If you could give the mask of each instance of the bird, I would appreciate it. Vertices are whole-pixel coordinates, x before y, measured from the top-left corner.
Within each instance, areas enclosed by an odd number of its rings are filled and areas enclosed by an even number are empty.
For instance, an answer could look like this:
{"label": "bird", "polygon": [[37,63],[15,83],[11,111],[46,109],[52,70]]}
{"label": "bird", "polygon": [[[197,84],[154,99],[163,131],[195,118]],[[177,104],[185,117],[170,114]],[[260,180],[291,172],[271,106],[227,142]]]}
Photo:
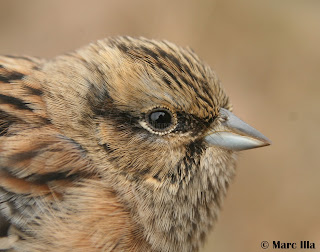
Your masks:
{"label": "bird", "polygon": [[215,72],[189,47],[181,47],[165,40],[158,40],[141,37],[118,36],[102,39],[74,51],[49,59],[10,55],[0,56],[0,250],[21,251],[162,251],[198,251],[216,222],[223,199],[235,174],[237,156],[239,151],[270,145],[270,140],[232,113],[232,104]]}

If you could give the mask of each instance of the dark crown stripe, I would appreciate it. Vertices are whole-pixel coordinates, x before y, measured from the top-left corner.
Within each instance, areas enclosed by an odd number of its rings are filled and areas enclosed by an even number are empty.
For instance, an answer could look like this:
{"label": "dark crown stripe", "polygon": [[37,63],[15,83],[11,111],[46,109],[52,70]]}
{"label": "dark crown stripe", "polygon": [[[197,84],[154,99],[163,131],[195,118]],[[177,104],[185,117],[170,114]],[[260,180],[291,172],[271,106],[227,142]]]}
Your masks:
{"label": "dark crown stripe", "polygon": [[148,48],[143,46],[141,46],[141,48],[146,54],[150,56],[156,60],[158,60],[158,56],[159,57],[155,52]]}
{"label": "dark crown stripe", "polygon": [[174,82],[178,84],[179,88],[183,89],[182,85],[175,75],[164,65],[165,64],[160,63],[159,62],[158,67],[161,69],[167,74],[169,75]]}
{"label": "dark crown stripe", "polygon": [[159,53],[161,57],[169,59],[171,62],[179,68],[181,68],[181,62],[172,54],[166,52],[158,47],[157,50]]}

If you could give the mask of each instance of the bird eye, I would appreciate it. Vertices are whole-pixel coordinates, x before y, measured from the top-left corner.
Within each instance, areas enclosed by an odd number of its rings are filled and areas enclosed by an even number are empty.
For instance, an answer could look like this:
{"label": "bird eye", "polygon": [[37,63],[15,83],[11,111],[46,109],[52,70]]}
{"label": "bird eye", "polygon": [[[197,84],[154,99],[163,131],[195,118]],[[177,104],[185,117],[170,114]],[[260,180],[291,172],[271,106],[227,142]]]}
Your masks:
{"label": "bird eye", "polygon": [[146,114],[146,121],[148,125],[152,130],[160,133],[169,131],[173,127],[174,123],[174,117],[170,110],[169,110],[165,108],[155,108]]}

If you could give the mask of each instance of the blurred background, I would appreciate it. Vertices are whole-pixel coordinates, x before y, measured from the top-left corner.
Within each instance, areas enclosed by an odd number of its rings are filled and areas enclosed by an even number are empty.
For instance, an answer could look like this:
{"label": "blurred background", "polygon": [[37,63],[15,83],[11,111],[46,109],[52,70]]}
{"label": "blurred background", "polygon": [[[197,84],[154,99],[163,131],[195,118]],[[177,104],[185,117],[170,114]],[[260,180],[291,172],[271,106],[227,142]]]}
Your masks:
{"label": "blurred background", "polygon": [[320,136],[319,132],[320,118],[320,1],[276,0],[215,0],[191,1],[109,0],[103,1],[57,0],[53,1],[33,0],[0,0],[0,54],[23,54],[48,58],[77,48],[101,38],[118,35],[144,36],[149,38],[166,39],[183,46],[190,46],[216,71],[233,103],[235,113],[244,120],[259,130],[273,141],[273,146],[240,153],[237,175],[231,186],[221,212],[219,221],[209,236],[205,245],[201,251],[241,252],[264,251],[260,246],[262,241],[300,242],[301,239],[316,243],[316,251],[320,251],[320,154],[319,150]]}

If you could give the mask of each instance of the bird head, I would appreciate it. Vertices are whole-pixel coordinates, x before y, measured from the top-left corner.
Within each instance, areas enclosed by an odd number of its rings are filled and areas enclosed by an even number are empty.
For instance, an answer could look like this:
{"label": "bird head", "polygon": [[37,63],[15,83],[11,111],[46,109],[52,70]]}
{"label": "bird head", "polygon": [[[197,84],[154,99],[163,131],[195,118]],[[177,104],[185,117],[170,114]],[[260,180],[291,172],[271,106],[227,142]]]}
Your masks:
{"label": "bird head", "polygon": [[174,185],[176,189],[183,183],[187,184],[202,166],[210,172],[223,164],[224,170],[234,166],[235,152],[247,149],[268,145],[269,141],[266,137],[231,113],[232,106],[216,75],[191,49],[179,47],[167,41],[150,40],[142,38],[119,37],[100,41],[70,54],[59,57],[44,67],[45,71],[51,73],[46,75],[55,77],[47,80],[47,100],[52,119],[66,135],[78,141],[87,150],[88,155],[102,172],[111,171],[123,175],[130,180],[143,181],[157,186]]}

